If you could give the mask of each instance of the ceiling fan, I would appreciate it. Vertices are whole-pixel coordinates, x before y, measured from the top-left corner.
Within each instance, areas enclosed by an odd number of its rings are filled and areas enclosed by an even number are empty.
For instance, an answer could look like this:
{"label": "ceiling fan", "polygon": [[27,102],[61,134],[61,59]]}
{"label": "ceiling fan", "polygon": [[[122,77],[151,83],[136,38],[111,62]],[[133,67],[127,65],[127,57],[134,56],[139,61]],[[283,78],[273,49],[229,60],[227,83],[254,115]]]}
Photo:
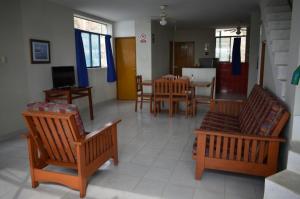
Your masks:
{"label": "ceiling fan", "polygon": [[238,26],[235,28],[233,28],[225,30],[225,31],[230,32],[234,32],[238,35],[242,34],[241,33],[241,31],[245,31],[248,30],[244,27]]}
{"label": "ceiling fan", "polygon": [[160,5],[160,15],[158,16],[151,16],[152,19],[159,20],[160,25],[162,26],[166,26],[168,23],[173,21],[173,20],[169,18],[167,12],[166,12],[168,5]]}
{"label": "ceiling fan", "polygon": [[161,5],[160,8],[161,12],[160,17],[160,25],[164,26],[167,25],[167,15],[166,11],[167,5]]}

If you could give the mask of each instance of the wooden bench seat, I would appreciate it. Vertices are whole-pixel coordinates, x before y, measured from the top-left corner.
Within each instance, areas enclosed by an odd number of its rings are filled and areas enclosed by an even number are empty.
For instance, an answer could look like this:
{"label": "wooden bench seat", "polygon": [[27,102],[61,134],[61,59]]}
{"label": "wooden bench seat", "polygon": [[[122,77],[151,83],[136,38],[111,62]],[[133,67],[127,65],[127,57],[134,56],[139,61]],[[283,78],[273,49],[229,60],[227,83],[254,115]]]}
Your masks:
{"label": "wooden bench seat", "polygon": [[205,116],[199,129],[195,129],[195,141],[193,147],[193,157],[196,161],[196,170],[195,177],[199,180],[205,168],[221,170],[242,173],[261,176],[268,176],[277,172],[277,163],[279,148],[279,144],[285,140],[279,137],[280,133],[287,122],[289,117],[287,110],[280,100],[279,100],[268,91],[256,85],[246,101],[214,100],[211,104],[210,110]]}

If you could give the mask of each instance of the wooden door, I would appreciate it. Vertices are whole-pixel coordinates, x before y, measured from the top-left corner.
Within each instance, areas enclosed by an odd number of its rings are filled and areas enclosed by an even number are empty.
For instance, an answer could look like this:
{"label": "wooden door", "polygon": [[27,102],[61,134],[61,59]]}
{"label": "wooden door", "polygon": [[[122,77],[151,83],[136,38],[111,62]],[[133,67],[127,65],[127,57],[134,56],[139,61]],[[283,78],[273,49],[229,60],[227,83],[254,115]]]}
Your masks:
{"label": "wooden door", "polygon": [[117,98],[120,100],[134,100],[136,97],[136,79],[135,81],[136,75],[136,42],[135,37],[132,37],[128,38],[116,38],[115,41],[116,60],[117,78]]}
{"label": "wooden door", "polygon": [[174,57],[175,58],[174,60],[175,66],[174,71],[174,75],[182,75],[182,67],[190,67],[194,66],[194,42],[175,42],[174,52],[175,50]]}

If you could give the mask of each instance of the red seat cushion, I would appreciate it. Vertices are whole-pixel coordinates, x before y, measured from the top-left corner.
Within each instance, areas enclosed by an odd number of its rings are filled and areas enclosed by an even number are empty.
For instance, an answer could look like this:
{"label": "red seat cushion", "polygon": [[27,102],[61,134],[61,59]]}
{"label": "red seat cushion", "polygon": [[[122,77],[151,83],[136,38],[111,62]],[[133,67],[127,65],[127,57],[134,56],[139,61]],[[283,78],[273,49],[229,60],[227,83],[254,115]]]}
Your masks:
{"label": "red seat cushion", "polygon": [[85,134],[84,126],[79,113],[77,106],[73,104],[64,104],[56,103],[38,102],[34,102],[36,103],[31,103],[27,105],[27,110],[30,111],[41,111],[46,112],[65,113],[74,113],[75,115],[75,121],[78,127],[78,128],[80,135],[84,136]]}

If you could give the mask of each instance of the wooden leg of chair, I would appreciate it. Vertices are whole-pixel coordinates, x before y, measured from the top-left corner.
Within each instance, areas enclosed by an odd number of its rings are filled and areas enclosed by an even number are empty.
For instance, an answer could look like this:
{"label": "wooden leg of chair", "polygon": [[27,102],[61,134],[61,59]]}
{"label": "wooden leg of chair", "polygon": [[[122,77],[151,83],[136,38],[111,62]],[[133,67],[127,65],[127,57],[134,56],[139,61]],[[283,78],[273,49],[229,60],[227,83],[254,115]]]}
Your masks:
{"label": "wooden leg of chair", "polygon": [[137,108],[138,98],[138,96],[135,101],[135,112],[137,112]]}
{"label": "wooden leg of chair", "polygon": [[187,99],[185,105],[186,103],[186,107],[185,116],[187,119],[188,115],[188,111],[189,107]]}
{"label": "wooden leg of chair", "polygon": [[201,165],[202,164],[197,161],[196,162],[195,174],[195,178],[196,180],[200,180],[202,176],[204,169],[205,168]]}
{"label": "wooden leg of chair", "polygon": [[205,166],[205,151],[206,145],[205,147],[206,141],[206,136],[203,134],[197,136],[197,142],[196,159],[195,177],[196,180],[200,180],[202,176]]}
{"label": "wooden leg of chair", "polygon": [[154,116],[156,116],[157,112],[157,103],[155,99],[154,100]]}
{"label": "wooden leg of chair", "polygon": [[80,182],[80,198],[84,198],[86,196],[87,182],[86,178],[81,177]]}
{"label": "wooden leg of chair", "polygon": [[143,95],[141,96],[140,109],[144,108],[143,107],[143,102],[144,98],[143,100]]}
{"label": "wooden leg of chair", "polygon": [[39,186],[39,185],[38,181],[35,180],[34,169],[36,168],[37,164],[37,150],[33,142],[33,140],[29,137],[27,138],[28,146],[28,152],[29,156],[30,170],[31,178],[32,188],[35,188]]}
{"label": "wooden leg of chair", "polygon": [[153,101],[152,97],[150,97],[150,113],[153,113],[153,109],[152,105]]}
{"label": "wooden leg of chair", "polygon": [[195,100],[194,102],[193,100],[193,106],[192,104],[193,108],[192,107],[193,111],[192,109],[193,112],[193,116],[195,116],[196,112]]}

